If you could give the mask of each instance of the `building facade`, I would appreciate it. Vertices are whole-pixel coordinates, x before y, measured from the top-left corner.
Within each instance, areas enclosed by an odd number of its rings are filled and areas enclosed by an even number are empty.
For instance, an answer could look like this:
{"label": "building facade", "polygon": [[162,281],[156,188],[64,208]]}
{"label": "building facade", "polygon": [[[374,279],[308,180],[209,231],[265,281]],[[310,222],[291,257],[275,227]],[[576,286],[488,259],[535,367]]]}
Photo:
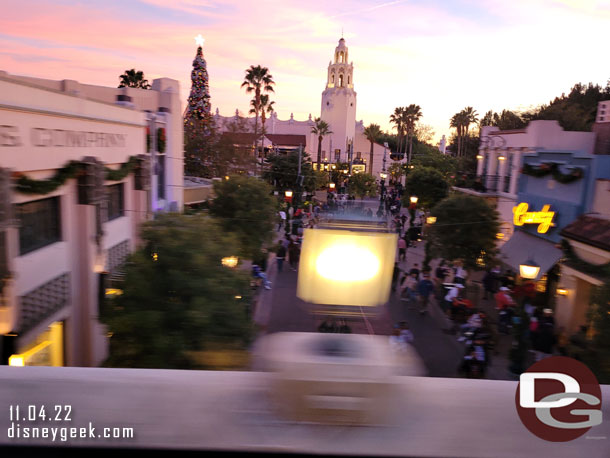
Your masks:
{"label": "building facade", "polygon": [[120,276],[124,259],[137,247],[139,225],[151,217],[155,211],[182,209],[182,123],[177,81],[164,79],[154,80],[152,90],[90,86],[69,80],[55,81],[13,76],[3,72],[0,76],[0,184],[3,190],[0,199],[0,269],[0,327],[2,364],[11,358],[15,365],[56,365],[97,366],[107,357],[108,335],[98,319],[100,301],[105,293],[109,277]]}
{"label": "building facade", "polygon": [[[348,162],[352,161],[354,172],[365,171],[379,178],[384,166],[384,152],[386,157],[386,171],[390,164],[389,151],[385,151],[383,145],[373,143],[373,163],[371,167],[370,155],[371,143],[364,134],[365,126],[362,120],[356,122],[356,93],[354,87],[354,65],[348,61],[349,51],[344,39],[341,37],[333,55],[333,59],[329,64],[324,89],[322,93],[320,117],[330,125],[331,134],[324,137],[322,141],[322,161],[327,163]],[[315,124],[311,114],[306,121],[295,120],[292,113],[289,120],[280,120],[275,112],[266,120],[265,132],[269,134],[282,135],[299,135],[305,137],[304,151],[315,161],[318,153],[318,138],[311,131]],[[217,108],[214,118],[221,131],[235,131],[235,126],[239,124],[240,118],[237,109],[234,116],[224,117]],[[248,118],[244,124],[248,126],[249,132],[254,132],[254,118]],[[352,155],[348,154],[348,145],[351,145]]]}

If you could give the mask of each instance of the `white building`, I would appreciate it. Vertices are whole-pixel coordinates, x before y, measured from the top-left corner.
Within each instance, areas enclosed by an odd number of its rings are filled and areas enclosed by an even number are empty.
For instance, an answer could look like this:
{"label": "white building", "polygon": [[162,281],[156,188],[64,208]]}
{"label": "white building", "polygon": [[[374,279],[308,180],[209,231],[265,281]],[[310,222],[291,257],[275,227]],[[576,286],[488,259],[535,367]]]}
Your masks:
{"label": "white building", "polygon": [[[370,166],[370,152],[371,144],[364,134],[365,125],[362,120],[356,122],[356,94],[354,87],[353,63],[348,63],[348,49],[342,37],[333,54],[333,60],[329,63],[325,85],[321,98],[321,118],[329,123],[332,134],[325,136],[322,142],[322,161],[331,163],[342,162],[349,162],[348,144],[353,143],[353,155],[352,159],[354,171],[364,170],[378,177],[383,168],[384,149],[383,145],[373,144],[373,167]],[[314,124],[311,113],[306,121],[295,120],[292,113],[289,120],[279,120],[276,113],[272,113],[265,125],[265,131],[270,134],[297,135],[305,135],[306,141],[305,150],[313,161],[317,160],[318,144],[318,138],[310,132]],[[228,124],[234,121],[235,117],[223,117],[216,109],[215,120],[222,130],[228,130]],[[388,150],[386,154],[386,170],[391,163]],[[254,118],[250,118],[250,131],[254,131]]]}
{"label": "white building", "polygon": [[[183,134],[178,82],[163,78],[154,81],[151,90],[91,86],[69,80],[55,81],[9,75],[0,72],[0,247],[0,349],[3,363],[13,354],[15,364],[96,366],[108,355],[106,329],[98,322],[99,304],[109,276],[118,274],[127,255],[137,247],[139,224],[151,217],[154,210],[182,209],[183,159]],[[50,180],[44,185],[27,180]],[[165,136],[165,145],[155,137]]]}

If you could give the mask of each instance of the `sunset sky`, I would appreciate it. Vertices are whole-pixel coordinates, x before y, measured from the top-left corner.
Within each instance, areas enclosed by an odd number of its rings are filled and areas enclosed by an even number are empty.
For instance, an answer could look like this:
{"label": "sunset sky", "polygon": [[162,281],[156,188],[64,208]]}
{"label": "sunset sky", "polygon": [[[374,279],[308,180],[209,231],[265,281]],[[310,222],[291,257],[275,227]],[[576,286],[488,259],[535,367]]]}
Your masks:
{"label": "sunset sky", "polygon": [[569,89],[576,82],[605,84],[610,77],[610,59],[608,53],[610,22],[610,0],[408,0],[404,1],[324,0],[295,1],[283,0],[96,0],[84,1],[0,0],[0,69],[9,73],[53,79],[74,79],[87,84],[118,86],[118,76],[126,69],[135,68],[144,71],[146,78],[169,77],[179,80],[184,104],[190,90],[190,74],[196,50],[195,35],[205,36],[204,54],[208,65],[213,110],[219,108],[222,115],[234,114],[236,108],[247,112],[249,97],[240,87],[246,68],[253,64],[268,66],[276,82],[275,106],[280,118],[318,116],[328,63],[343,29],[354,67],[354,85],[358,95],[357,118],[389,128],[388,118],[394,107],[417,103],[423,110],[423,122],[433,126],[437,139],[443,134],[449,135],[449,118],[469,104],[482,116],[486,110],[521,109],[546,102]]}

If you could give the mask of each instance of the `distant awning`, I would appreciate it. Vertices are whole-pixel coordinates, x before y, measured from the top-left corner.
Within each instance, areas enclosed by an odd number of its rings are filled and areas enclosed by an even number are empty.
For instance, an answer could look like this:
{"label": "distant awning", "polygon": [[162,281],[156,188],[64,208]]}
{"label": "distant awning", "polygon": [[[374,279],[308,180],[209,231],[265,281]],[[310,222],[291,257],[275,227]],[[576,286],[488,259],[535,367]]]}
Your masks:
{"label": "distant awning", "polygon": [[560,260],[563,254],[561,250],[556,248],[554,244],[540,238],[521,231],[515,231],[511,239],[500,248],[500,259],[505,263],[513,268],[517,272],[519,272],[519,265],[530,259],[540,265],[540,271],[536,280],[538,280],[543,275]]}

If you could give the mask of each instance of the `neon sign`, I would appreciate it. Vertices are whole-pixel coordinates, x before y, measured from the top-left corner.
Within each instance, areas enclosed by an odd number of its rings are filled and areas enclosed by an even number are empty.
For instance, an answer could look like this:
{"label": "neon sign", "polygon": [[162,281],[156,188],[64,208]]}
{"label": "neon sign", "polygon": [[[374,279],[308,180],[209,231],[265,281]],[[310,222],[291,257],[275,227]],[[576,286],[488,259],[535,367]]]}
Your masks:
{"label": "neon sign", "polygon": [[550,211],[550,205],[544,205],[541,211],[537,212],[528,212],[528,203],[521,203],[513,209],[514,216],[513,221],[515,226],[522,226],[525,224],[538,224],[537,233],[546,233],[551,226],[554,226],[553,220],[555,212]]}

